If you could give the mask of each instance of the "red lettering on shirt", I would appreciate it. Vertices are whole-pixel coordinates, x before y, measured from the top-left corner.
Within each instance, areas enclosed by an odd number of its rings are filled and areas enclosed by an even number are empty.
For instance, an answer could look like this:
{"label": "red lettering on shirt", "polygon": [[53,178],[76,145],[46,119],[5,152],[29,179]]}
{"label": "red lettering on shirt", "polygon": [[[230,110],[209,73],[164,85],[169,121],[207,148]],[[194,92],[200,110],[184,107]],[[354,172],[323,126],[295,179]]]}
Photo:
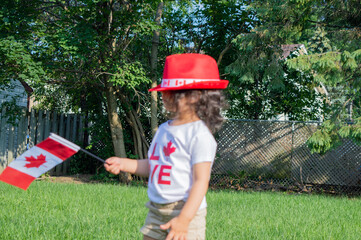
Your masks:
{"label": "red lettering on shirt", "polygon": [[[164,180],[164,177],[170,177],[171,173],[170,171],[172,168],[172,166],[167,165],[155,165],[152,171],[151,172],[151,176],[150,181],[152,184],[154,176],[154,175],[158,168],[159,168],[158,180],[158,184],[169,185],[171,184],[171,181],[167,180]],[[169,172],[165,172],[165,170],[169,170]],[[160,168],[158,167],[160,166]]]}
{"label": "red lettering on shirt", "polygon": [[161,165],[158,177],[158,184],[170,185],[172,183],[169,181],[163,180],[164,175],[166,177],[170,177],[170,172],[164,172],[165,169],[167,169],[171,170],[172,166],[165,165]]}
{"label": "red lettering on shirt", "polygon": [[155,166],[152,172],[151,177],[151,183],[153,180],[154,174],[157,169],[159,166],[160,165],[155,165]]}
{"label": "red lettering on shirt", "polygon": [[155,143],[152,153],[151,158],[150,156],[150,160],[157,160],[158,161],[159,160],[159,156],[155,156],[155,154],[154,156],[155,152],[157,144],[157,143]]}

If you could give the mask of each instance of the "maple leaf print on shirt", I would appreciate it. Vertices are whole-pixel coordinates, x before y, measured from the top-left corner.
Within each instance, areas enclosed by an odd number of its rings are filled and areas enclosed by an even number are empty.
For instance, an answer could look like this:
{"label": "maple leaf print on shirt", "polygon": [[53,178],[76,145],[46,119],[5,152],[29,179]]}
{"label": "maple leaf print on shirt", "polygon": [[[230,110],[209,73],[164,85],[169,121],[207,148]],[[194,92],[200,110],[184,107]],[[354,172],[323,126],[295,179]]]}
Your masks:
{"label": "maple leaf print on shirt", "polygon": [[176,148],[174,147],[172,147],[172,143],[173,142],[169,141],[166,147],[163,147],[163,151],[166,157],[173,153],[174,151],[175,153]]}
{"label": "maple leaf print on shirt", "polygon": [[32,156],[29,157],[25,157],[27,162],[30,162],[26,164],[25,165],[24,167],[28,168],[32,168],[34,167],[39,168],[42,164],[46,163],[46,157],[42,154],[41,154],[35,158]]}

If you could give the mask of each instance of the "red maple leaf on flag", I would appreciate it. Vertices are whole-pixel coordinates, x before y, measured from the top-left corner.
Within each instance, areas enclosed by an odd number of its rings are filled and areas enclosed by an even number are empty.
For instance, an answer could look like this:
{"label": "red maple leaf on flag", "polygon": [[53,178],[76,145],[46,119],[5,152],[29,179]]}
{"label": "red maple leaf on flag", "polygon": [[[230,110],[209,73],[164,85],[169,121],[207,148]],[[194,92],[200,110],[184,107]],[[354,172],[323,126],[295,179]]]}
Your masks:
{"label": "red maple leaf on flag", "polygon": [[45,156],[42,154],[41,154],[35,158],[33,156],[27,157],[25,157],[27,162],[30,162],[26,164],[25,165],[24,167],[28,168],[32,168],[34,167],[39,168],[42,164],[46,163],[46,156]]}
{"label": "red maple leaf on flag", "polygon": [[163,151],[165,155],[166,156],[170,156],[170,153],[171,155],[174,151],[175,153],[176,148],[171,146],[172,144],[172,143],[170,140],[167,145],[167,147],[163,147]]}

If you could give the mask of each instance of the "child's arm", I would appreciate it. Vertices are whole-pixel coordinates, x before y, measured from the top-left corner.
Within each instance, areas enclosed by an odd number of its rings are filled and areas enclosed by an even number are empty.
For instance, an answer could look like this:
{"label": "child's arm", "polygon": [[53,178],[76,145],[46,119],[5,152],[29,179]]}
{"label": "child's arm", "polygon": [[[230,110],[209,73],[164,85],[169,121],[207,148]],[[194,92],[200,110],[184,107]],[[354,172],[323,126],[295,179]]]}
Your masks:
{"label": "child's arm", "polygon": [[160,226],[164,230],[170,228],[170,231],[166,239],[166,240],[177,239],[186,239],[187,235],[188,229],[189,224],[196,214],[203,199],[208,189],[211,167],[211,162],[204,162],[193,165],[193,183],[188,199],[185,204],[179,216],[174,218],[167,223]]}
{"label": "child's arm", "polygon": [[122,172],[126,172],[137,175],[147,177],[149,174],[149,164],[147,159],[137,160],[127,158],[111,157],[106,160],[104,166],[107,171],[111,173],[116,175],[120,173],[122,170]]}

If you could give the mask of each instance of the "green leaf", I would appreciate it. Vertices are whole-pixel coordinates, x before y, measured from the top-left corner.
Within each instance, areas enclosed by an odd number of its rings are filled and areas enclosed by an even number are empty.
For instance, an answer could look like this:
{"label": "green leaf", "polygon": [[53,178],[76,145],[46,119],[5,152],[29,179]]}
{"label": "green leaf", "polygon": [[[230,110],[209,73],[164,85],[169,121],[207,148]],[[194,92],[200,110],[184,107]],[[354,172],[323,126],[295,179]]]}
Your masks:
{"label": "green leaf", "polygon": [[359,49],[357,50],[353,52],[352,52],[351,56],[355,59],[359,61],[361,61],[361,49]]}
{"label": "green leaf", "polygon": [[350,125],[344,125],[346,126],[342,126],[338,131],[338,135],[339,133],[340,137],[345,138],[347,138],[351,136],[352,126]]}

